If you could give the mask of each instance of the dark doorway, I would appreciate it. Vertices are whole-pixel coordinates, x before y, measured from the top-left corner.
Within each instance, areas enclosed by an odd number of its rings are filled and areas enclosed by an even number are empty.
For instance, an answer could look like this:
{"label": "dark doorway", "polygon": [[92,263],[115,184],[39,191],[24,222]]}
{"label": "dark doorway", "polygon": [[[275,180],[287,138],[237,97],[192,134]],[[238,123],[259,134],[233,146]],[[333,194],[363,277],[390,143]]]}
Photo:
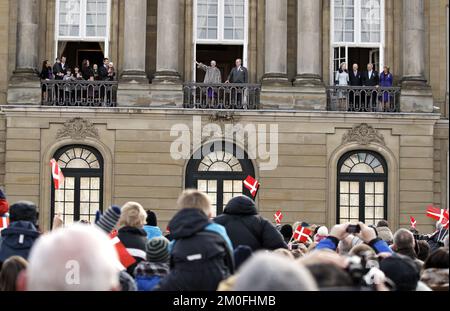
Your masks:
{"label": "dark doorway", "polygon": [[82,62],[84,59],[88,59],[91,65],[96,64],[101,65],[103,62],[104,54],[99,42],[67,42],[62,55],[66,56],[68,66],[72,68],[78,65],[81,69]]}
{"label": "dark doorway", "polygon": [[[196,48],[196,60],[205,64],[209,65],[211,60],[215,60],[219,69],[221,70],[222,76],[222,82],[226,81],[229,74],[234,66],[235,60],[238,58],[243,58],[243,45],[202,45],[198,44]],[[205,73],[202,69],[196,69],[196,82],[204,82]]]}
{"label": "dark doorway", "polygon": [[351,69],[353,64],[355,63],[359,65],[359,69],[363,71],[367,70],[367,64],[370,63],[374,64],[375,70],[379,71],[379,48],[348,48],[348,61],[349,69]]}

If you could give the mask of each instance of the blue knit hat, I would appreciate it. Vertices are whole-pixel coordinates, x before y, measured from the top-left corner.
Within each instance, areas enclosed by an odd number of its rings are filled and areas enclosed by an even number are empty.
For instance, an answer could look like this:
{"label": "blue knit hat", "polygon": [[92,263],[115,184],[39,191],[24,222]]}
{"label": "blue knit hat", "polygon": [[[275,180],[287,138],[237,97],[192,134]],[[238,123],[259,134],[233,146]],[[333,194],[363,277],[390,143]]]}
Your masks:
{"label": "blue knit hat", "polygon": [[101,229],[107,233],[109,234],[116,226],[116,225],[119,220],[121,213],[121,208],[117,206],[113,206],[107,210],[104,214],[104,215],[99,216],[99,214],[97,214],[96,218],[99,217],[98,221],[96,221],[96,225]]}

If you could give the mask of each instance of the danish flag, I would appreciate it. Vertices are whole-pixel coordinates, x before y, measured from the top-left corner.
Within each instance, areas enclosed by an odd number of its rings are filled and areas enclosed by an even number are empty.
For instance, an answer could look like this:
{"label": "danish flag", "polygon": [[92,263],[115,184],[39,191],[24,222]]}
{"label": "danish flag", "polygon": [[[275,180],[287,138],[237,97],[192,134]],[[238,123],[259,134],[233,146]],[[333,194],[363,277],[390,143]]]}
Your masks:
{"label": "danish flag", "polygon": [[248,189],[253,197],[256,197],[258,191],[260,186],[260,184],[257,180],[250,176],[248,176],[243,182],[245,187]]}
{"label": "danish flag", "polygon": [[120,263],[126,268],[127,268],[135,263],[136,261],[134,257],[130,255],[128,251],[121,241],[117,235],[117,231],[113,231],[110,235],[111,242],[115,248],[119,257]]}
{"label": "danish flag", "polygon": [[0,232],[4,229],[6,229],[9,225],[9,215],[7,214],[2,215],[4,216],[0,216]]}
{"label": "danish flag", "polygon": [[281,224],[283,217],[283,215],[280,209],[279,211],[278,211],[274,214],[274,218],[277,224]]}
{"label": "danish flag", "polygon": [[64,176],[56,160],[55,159],[51,159],[50,163],[51,165],[52,173],[52,177],[54,182],[55,190],[61,189],[60,188],[60,187],[64,182]]}
{"label": "danish flag", "polygon": [[448,211],[444,209],[440,209],[430,205],[427,210],[427,216],[436,220],[443,225],[445,229],[448,229],[449,227],[449,215]]}
{"label": "danish flag", "polygon": [[312,232],[312,231],[299,225],[296,229],[293,235],[293,239],[299,242],[304,243],[308,241],[311,241],[310,235]]}
{"label": "danish flag", "polygon": [[415,230],[417,223],[417,222],[415,218],[411,216],[410,217],[410,222],[411,228],[414,228]]}

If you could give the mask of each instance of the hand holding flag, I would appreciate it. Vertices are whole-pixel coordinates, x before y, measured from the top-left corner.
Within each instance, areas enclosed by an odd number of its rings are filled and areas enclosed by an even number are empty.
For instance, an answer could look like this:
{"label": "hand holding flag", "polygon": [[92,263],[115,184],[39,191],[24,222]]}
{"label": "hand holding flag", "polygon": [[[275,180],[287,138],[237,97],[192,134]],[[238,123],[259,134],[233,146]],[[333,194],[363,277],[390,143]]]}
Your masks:
{"label": "hand holding flag", "polygon": [[437,220],[438,223],[442,224],[442,226],[446,229],[450,228],[449,227],[449,214],[447,210],[437,208],[432,205],[430,205],[427,210],[427,216],[433,219]]}
{"label": "hand holding flag", "polygon": [[64,176],[56,160],[55,159],[51,159],[50,163],[51,165],[52,177],[54,182],[55,190],[61,189],[60,188],[64,182]]}
{"label": "hand holding flag", "polygon": [[298,242],[303,243],[310,241],[311,243],[310,233],[311,235],[312,231],[299,225],[295,230],[294,234],[293,235],[293,239]]}
{"label": "hand holding flag", "polygon": [[255,198],[259,189],[260,185],[260,184],[257,180],[250,176],[248,176],[243,182],[245,187],[250,191],[251,195]]}

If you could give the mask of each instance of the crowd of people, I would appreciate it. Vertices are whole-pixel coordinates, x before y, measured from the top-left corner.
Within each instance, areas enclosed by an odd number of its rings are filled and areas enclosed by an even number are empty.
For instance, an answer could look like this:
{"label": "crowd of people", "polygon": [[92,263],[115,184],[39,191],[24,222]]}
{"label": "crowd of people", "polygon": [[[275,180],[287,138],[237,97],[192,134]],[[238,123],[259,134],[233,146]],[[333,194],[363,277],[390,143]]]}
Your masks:
{"label": "crowd of people", "polygon": [[339,69],[335,74],[335,85],[339,86],[362,87],[376,88],[374,92],[363,92],[359,94],[355,92],[350,92],[347,94],[342,91],[340,91],[338,95],[339,105],[344,107],[345,110],[351,109],[355,109],[355,106],[368,104],[366,106],[377,111],[390,111],[389,104],[393,102],[392,95],[387,91],[381,91],[385,88],[389,88],[393,86],[394,78],[388,66],[384,66],[383,70],[380,74],[376,71],[373,64],[369,63],[366,71],[360,71],[359,65],[355,63],[350,71],[348,70],[347,63],[342,62]]}
{"label": "crowd of people", "polygon": [[[0,201],[0,216],[9,212],[9,226],[1,232],[0,247],[0,291],[33,290],[136,291],[319,291],[435,291],[448,290],[449,268],[448,230],[439,225],[435,233],[424,235],[411,228],[402,228],[393,233],[387,221],[380,221],[375,227],[363,224],[337,224],[329,230],[324,226],[311,225],[303,221],[295,224],[274,225],[259,214],[255,202],[246,196],[234,197],[226,206],[222,215],[212,218],[212,206],[208,195],[195,190],[187,190],[181,194],[177,202],[177,211],[164,233],[158,226],[157,215],[136,202],[130,202],[121,207],[113,206],[103,214],[99,213],[94,224],[78,223],[66,227],[56,215],[52,230],[41,234],[36,227],[37,217],[36,206],[29,202],[19,202],[9,206],[6,200]],[[293,241],[299,224],[311,232],[305,242]],[[120,240],[132,262],[125,266],[123,255],[115,245]]]}
{"label": "crowd of people", "polygon": [[[86,81],[115,81],[116,77],[116,72],[113,64],[108,58],[104,58],[103,62],[100,66],[96,64],[91,65],[88,59],[83,60],[81,68],[76,65],[73,69],[66,64],[67,58],[63,56],[61,58],[57,58],[53,67],[48,60],[43,61],[40,77],[42,81],[61,81],[65,82]],[[55,84],[42,83],[42,98],[43,102],[54,104],[66,104],[73,105],[77,103],[86,103],[90,102],[98,104],[105,102],[109,103],[114,96],[106,85],[95,85],[97,86],[81,85],[81,86],[69,83],[65,83],[61,85]]]}

